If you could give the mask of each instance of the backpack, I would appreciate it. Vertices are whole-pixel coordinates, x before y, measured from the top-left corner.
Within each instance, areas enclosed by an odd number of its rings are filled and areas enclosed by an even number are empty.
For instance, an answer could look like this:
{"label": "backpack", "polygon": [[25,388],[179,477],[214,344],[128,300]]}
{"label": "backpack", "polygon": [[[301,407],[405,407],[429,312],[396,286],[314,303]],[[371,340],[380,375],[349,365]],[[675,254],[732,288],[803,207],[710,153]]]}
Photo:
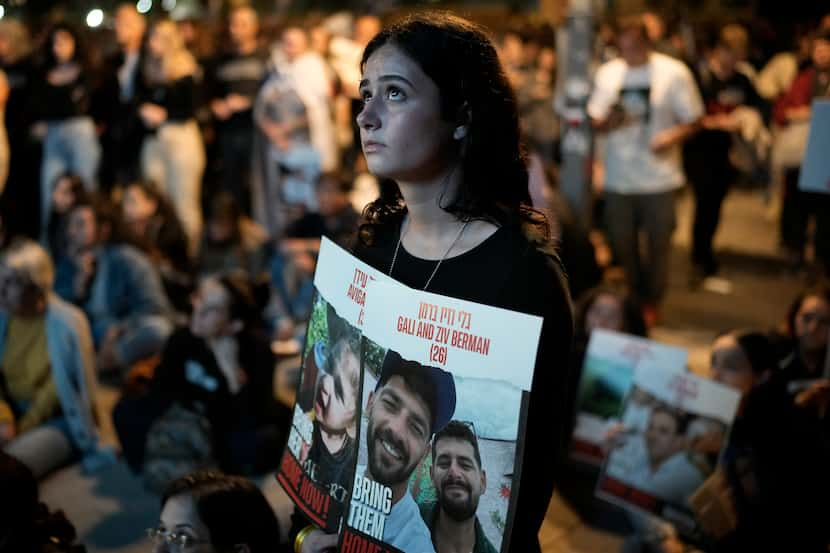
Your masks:
{"label": "backpack", "polygon": [[142,474],[145,487],[156,493],[162,493],[168,484],[175,479],[198,470],[216,467],[211,426],[206,417],[195,411],[175,403],[151,425],[147,437]]}

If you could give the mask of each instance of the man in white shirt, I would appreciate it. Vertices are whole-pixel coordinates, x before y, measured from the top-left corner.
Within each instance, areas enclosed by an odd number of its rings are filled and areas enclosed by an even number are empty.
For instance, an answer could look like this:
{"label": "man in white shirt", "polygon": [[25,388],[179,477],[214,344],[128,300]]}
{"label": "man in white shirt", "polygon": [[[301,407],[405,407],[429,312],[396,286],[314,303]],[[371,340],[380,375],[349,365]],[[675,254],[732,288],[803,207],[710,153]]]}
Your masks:
{"label": "man in white shirt", "polygon": [[690,462],[686,452],[685,429],[687,422],[682,414],[658,407],[652,410],[648,427],[644,435],[645,447],[648,461],[633,469],[625,479],[633,486],[668,502],[683,506],[691,494],[702,484],[704,479],[701,471]]}
{"label": "man in white shirt", "polygon": [[[606,222],[610,242],[617,259],[624,267],[630,286],[643,302],[648,323],[654,324],[657,306],[665,293],[672,233],[675,225],[674,192],[684,184],[680,145],[696,130],[698,120],[703,116],[703,104],[692,74],[681,62],[652,50],[642,17],[620,19],[618,37],[621,57],[604,64],[597,70],[593,92],[588,102],[588,113],[595,128],[605,134],[604,157],[605,168]],[[646,250],[641,252],[639,233],[645,234]]]}

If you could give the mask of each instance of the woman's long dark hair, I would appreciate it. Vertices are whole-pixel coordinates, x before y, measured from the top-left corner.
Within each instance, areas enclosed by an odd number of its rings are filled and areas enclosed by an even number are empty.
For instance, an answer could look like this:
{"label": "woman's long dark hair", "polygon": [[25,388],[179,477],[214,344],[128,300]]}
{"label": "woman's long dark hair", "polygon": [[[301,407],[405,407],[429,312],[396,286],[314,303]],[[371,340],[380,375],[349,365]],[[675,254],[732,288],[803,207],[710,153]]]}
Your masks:
{"label": "woman's long dark hair", "polygon": [[[549,238],[549,230],[545,216],[531,207],[525,154],[521,145],[516,97],[499,61],[495,48],[480,26],[444,11],[411,15],[384,29],[370,41],[364,52],[361,63],[362,69],[375,51],[387,44],[392,44],[412,59],[437,86],[440,92],[442,116],[445,120],[466,124],[467,135],[460,147],[460,165],[463,177],[456,196],[443,209],[463,219],[485,219],[500,225],[529,226],[537,229],[529,236],[537,236],[542,243]],[[370,245],[377,230],[385,226],[399,223],[406,211],[399,188],[395,186],[382,186],[380,197],[366,207],[359,237],[362,242]]]}

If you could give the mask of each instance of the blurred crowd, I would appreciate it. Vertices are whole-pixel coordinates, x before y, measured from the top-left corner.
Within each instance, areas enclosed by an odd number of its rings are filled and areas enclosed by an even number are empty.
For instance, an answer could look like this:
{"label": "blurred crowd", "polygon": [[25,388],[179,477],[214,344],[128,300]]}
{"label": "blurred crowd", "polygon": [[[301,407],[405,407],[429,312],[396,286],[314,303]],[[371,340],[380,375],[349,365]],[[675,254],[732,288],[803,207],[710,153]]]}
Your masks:
{"label": "blurred crowd", "polygon": [[[379,16],[342,13],[274,26],[246,4],[231,9],[216,29],[195,18],[148,20],[127,3],[115,10],[113,32],[92,36],[63,21],[36,30],[9,18],[0,21],[0,113],[5,113],[0,134],[0,246],[0,447],[27,467],[0,458],[0,480],[9,471],[30,471],[36,479],[73,460],[91,472],[114,461],[116,455],[98,438],[95,397],[99,379],[115,383],[123,393],[112,414],[124,459],[151,489],[161,492],[176,478],[207,467],[250,476],[275,470],[290,423],[290,408],[274,399],[274,362],[299,352],[313,300],[313,274],[322,236],[348,248],[364,206],[388,185],[367,173],[354,118],[363,105],[358,92],[362,49],[383,25]],[[574,299],[582,308],[573,371],[578,374],[590,330],[602,327],[644,336],[658,320],[666,287],[676,191],[688,183],[695,199],[690,286],[703,286],[720,272],[713,241],[728,188],[737,183],[762,189],[780,229],[781,246],[791,267],[819,278],[830,268],[830,197],[797,188],[813,99],[830,96],[830,15],[779,38],[755,34],[754,22],[669,22],[653,14],[597,24],[592,61],[597,74],[587,109],[596,130],[592,228],[575,218],[558,191],[563,130],[557,100],[563,94],[564,30],[527,18],[494,30],[503,65],[515,89],[529,156],[531,198],[551,215]],[[820,285],[799,296],[779,333],[762,338],[770,355],[751,352],[735,330],[713,344],[712,376],[746,394],[739,419],[746,430],[732,435],[736,462],[749,456],[758,467],[758,486],[741,506],[753,524],[763,523],[773,505],[787,505],[786,525],[810,547],[827,542],[826,525],[792,506],[808,493],[826,491],[827,384],[808,384],[793,394],[791,384],[823,375],[830,327],[830,292]],[[202,475],[168,489],[164,505],[199,484],[245,488],[242,483],[209,484],[221,476]],[[38,523],[63,524],[44,511],[30,490],[21,488]],[[621,266],[627,291],[602,287],[607,268]],[[162,530],[152,536],[157,543],[188,539]],[[722,346],[735,350],[726,362],[718,352]],[[771,404],[781,416],[766,420]]]}

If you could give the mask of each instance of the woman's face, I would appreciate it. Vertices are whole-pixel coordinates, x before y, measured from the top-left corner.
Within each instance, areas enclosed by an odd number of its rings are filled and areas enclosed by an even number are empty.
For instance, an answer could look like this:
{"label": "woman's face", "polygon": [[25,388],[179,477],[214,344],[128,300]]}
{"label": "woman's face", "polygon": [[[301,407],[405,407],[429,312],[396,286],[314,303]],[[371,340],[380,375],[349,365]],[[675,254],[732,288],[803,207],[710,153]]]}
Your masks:
{"label": "woman's face", "polygon": [[586,333],[589,334],[596,329],[602,329],[620,332],[624,330],[624,320],[623,307],[621,301],[611,294],[599,294],[587,311],[585,319]]}
{"label": "woman's face", "polygon": [[231,333],[230,298],[227,292],[217,279],[209,278],[202,282],[193,297],[193,310],[190,324],[192,334],[205,339],[217,338]]}
{"label": "woman's face", "polygon": [[63,177],[58,180],[54,188],[52,196],[53,207],[56,212],[62,214],[68,212],[75,200],[74,194],[72,190],[72,182],[70,178]]}
{"label": "woman's face", "polygon": [[712,378],[716,381],[731,387],[744,394],[748,393],[756,381],[756,377],[748,358],[733,335],[725,335],[716,339],[712,347],[711,356],[711,366]]}
{"label": "woman's face", "polygon": [[158,207],[157,202],[146,194],[142,189],[136,186],[127,187],[123,200],[122,207],[125,220],[129,223],[147,220],[155,214]]}
{"label": "woman's face", "polygon": [[211,544],[210,532],[199,517],[195,503],[189,494],[180,494],[169,498],[162,508],[158,529],[170,535],[174,534],[180,539],[191,543],[186,547],[168,546],[164,544],[155,545],[154,553],[182,552],[193,553],[214,553],[215,551]]}
{"label": "woman's face", "polygon": [[9,313],[16,313],[19,309],[23,300],[25,291],[25,284],[23,279],[17,271],[4,265],[0,264],[0,309]]}
{"label": "woman's face", "polygon": [[75,41],[73,37],[69,32],[63,30],[59,30],[53,35],[52,47],[53,53],[58,63],[64,63],[69,61],[73,58],[75,51]]}
{"label": "woman's face", "polygon": [[808,296],[801,304],[794,318],[794,332],[803,353],[818,353],[826,348],[828,341],[828,332],[830,332],[830,305],[820,297]]}
{"label": "woman's face", "polygon": [[454,125],[442,118],[440,106],[440,92],[437,86],[414,61],[393,45],[386,44],[374,52],[366,63],[359,90],[365,106],[357,117],[363,150],[370,171],[376,175],[404,182],[417,182],[435,178],[442,173],[451,160],[455,149],[452,145]]}
{"label": "woman's face", "polygon": [[165,46],[163,38],[161,36],[161,32],[155,27],[151,32],[148,39],[147,45],[149,53],[154,57],[159,58],[163,56],[165,52]]}

